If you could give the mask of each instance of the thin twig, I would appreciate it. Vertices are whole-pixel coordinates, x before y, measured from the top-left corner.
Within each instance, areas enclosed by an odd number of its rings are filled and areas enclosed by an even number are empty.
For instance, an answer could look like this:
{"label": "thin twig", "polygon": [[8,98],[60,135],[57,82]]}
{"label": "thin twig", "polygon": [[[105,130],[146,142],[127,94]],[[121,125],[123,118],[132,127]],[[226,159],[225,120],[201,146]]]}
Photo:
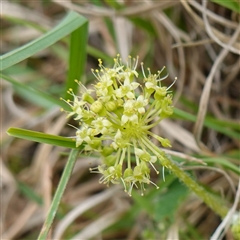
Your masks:
{"label": "thin twig", "polygon": [[93,207],[107,200],[112,196],[113,196],[117,189],[118,188],[111,188],[109,189],[91,197],[86,199],[85,201],[81,203],[75,208],[71,210],[57,226],[53,237],[55,239],[60,239],[64,232],[67,227],[77,218],[84,212]]}
{"label": "thin twig", "polygon": [[[229,49],[227,48],[223,48],[216,60],[215,61],[207,78],[206,81],[201,97],[199,107],[199,109],[195,126],[194,131],[195,138],[197,143],[200,147],[204,148],[203,144],[201,142],[201,138],[203,127],[203,125],[205,117],[207,110],[209,99],[212,83],[214,75],[219,66],[227,55],[229,51]],[[240,25],[236,30],[234,34],[228,44],[229,45],[233,44],[236,40],[240,32]]]}
{"label": "thin twig", "polygon": [[132,16],[142,14],[157,9],[163,9],[171,7],[178,4],[178,2],[176,1],[168,1],[160,2],[149,5],[144,4],[138,5],[134,5],[120,11],[116,11],[116,10],[112,8],[98,7],[94,5],[80,6],[67,1],[62,1],[54,0],[52,1],[62,6],[80,13],[83,14],[93,16],[105,17],[124,16]]}
{"label": "thin twig", "polygon": [[161,150],[162,150],[168,154],[170,155],[179,157],[191,162],[195,162],[205,165],[207,165],[207,163],[206,163],[202,160],[191,156],[183,153],[182,152],[178,152],[164,148],[161,148]]}
{"label": "thin twig", "polygon": [[182,44],[177,43],[172,45],[172,49],[180,47],[194,47],[202,45],[206,45],[204,44],[209,43],[215,42],[213,40],[209,39],[202,39],[204,40],[193,41],[185,43],[180,43]]}
{"label": "thin twig", "polygon": [[185,170],[200,169],[212,170],[220,173],[226,178],[229,183],[230,186],[234,194],[236,193],[235,186],[229,175],[223,170],[219,168],[207,166],[187,166],[185,167],[184,165],[183,169]]}
{"label": "thin twig", "polygon": [[207,16],[208,16],[212,19],[219,23],[220,23],[225,26],[231,28],[236,28],[238,27],[238,23],[237,22],[229,21],[229,20],[225,18],[220,16],[221,15],[216,14],[213,12],[207,9],[207,10],[202,7],[197,1],[189,1],[190,6],[191,5],[201,12],[206,11]]}
{"label": "thin twig", "polygon": [[[240,54],[240,50],[233,47],[232,44],[226,44],[221,41],[213,32],[208,20],[206,10],[207,12],[206,6],[208,1],[206,0],[204,1],[202,1],[203,11],[202,10],[203,18],[206,30],[208,34],[211,38],[212,39],[221,46],[229,51],[234,53],[236,54]],[[234,43],[237,38],[237,35],[236,38],[232,43]],[[236,32],[238,32],[237,30]]]}

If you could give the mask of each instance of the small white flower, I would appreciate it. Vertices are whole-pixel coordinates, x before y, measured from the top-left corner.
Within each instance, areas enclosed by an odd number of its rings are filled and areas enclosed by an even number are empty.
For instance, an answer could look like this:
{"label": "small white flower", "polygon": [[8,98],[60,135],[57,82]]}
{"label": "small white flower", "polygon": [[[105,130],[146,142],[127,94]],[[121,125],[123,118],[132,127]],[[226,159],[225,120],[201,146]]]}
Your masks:
{"label": "small white flower", "polygon": [[109,130],[112,125],[112,123],[108,120],[102,117],[101,117],[97,118],[98,119],[92,121],[92,125],[94,126],[96,131],[96,135],[100,133],[105,134],[107,134]]}
{"label": "small white flower", "polygon": [[91,142],[91,138],[90,138],[92,131],[92,129],[87,127],[88,126],[83,126],[81,129],[77,130],[76,135],[76,145],[79,146],[84,142],[89,143]]}
{"label": "small white flower", "polygon": [[145,96],[141,95],[140,95],[137,99],[134,104],[134,106],[140,114],[144,114],[145,113],[145,109],[144,107],[148,104],[148,100],[143,97]]}
{"label": "small white flower", "polygon": [[124,81],[124,84],[120,86],[121,87],[117,89],[116,88],[115,93],[118,98],[122,98],[126,96],[127,98],[131,99],[135,98],[135,95],[133,91],[134,90],[139,86],[139,84],[135,82],[130,82],[130,81],[127,77]]}
{"label": "small white flower", "polygon": [[124,104],[124,110],[121,120],[121,124],[123,125],[129,121],[135,124],[139,123],[138,122],[138,116],[136,110],[134,106],[135,106],[136,100],[127,100]]}
{"label": "small white flower", "polygon": [[128,142],[129,141],[125,138],[124,137],[122,134],[122,133],[118,128],[116,135],[114,137],[114,143],[113,141],[111,145],[115,150],[121,148],[125,148],[127,146]]}

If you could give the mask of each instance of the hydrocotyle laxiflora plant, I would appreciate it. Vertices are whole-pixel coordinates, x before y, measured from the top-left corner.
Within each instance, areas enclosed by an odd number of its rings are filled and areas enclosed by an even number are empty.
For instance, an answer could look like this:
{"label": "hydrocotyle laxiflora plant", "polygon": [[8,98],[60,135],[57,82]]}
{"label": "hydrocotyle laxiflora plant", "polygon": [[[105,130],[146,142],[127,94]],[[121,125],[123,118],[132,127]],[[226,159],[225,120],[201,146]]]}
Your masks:
{"label": "hydrocotyle laxiflora plant", "polygon": [[98,167],[89,169],[93,172],[101,173],[100,183],[109,184],[117,184],[122,183],[126,192],[131,196],[133,186],[141,190],[141,194],[144,195],[145,187],[149,184],[153,184],[157,189],[158,187],[150,178],[151,168],[158,174],[159,172],[154,165],[158,160],[163,167],[168,169],[174,174],[183,182],[217,213],[221,216],[225,216],[228,210],[212,195],[207,192],[200,186],[187,174],[168,158],[168,156],[158,146],[153,143],[153,139],[157,140],[163,147],[171,147],[170,141],[153,133],[151,129],[173,113],[172,98],[170,87],[162,86],[162,82],[167,76],[161,76],[164,68],[155,74],[151,73],[150,69],[144,70],[143,63],[141,64],[143,79],[138,80],[139,76],[137,71],[138,59],[129,57],[127,64],[124,65],[119,55],[114,60],[114,66],[111,68],[105,68],[99,58],[99,69],[92,71],[97,80],[91,89],[87,89],[79,82],[81,96],[76,96],[70,88],[68,92],[73,98],[73,100],[64,100],[71,107],[71,111],[67,112],[69,117],[74,116],[74,118],[79,124],[79,128],[76,129],[76,146],[84,145],[84,150],[97,152],[101,155],[102,163]]}

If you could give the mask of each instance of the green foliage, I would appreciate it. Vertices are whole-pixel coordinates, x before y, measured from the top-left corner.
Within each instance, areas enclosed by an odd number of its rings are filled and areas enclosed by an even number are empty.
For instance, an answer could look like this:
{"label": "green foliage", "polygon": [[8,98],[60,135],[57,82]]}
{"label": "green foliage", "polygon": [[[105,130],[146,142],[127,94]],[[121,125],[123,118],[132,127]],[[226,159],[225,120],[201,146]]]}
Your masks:
{"label": "green foliage", "polygon": [[211,1],[216,3],[222,6],[234,11],[238,13],[240,13],[240,2],[237,0],[211,0]]}
{"label": "green foliage", "polygon": [[141,29],[142,29],[152,36],[155,36],[156,38],[156,33],[154,28],[152,24],[150,23],[148,19],[146,19],[138,17],[131,17],[129,18],[133,24],[137,26]]}
{"label": "green foliage", "polygon": [[[70,47],[69,66],[68,75],[65,92],[67,94],[67,90],[70,88],[72,89],[74,93],[77,93],[78,88],[78,84],[76,84],[75,80],[81,80],[80,78],[85,75],[84,74],[85,70],[86,54],[86,49],[87,51],[86,45],[88,37],[87,33],[88,29],[88,25],[86,21],[81,27],[71,33]],[[65,95],[68,99],[70,95]]]}
{"label": "green foliage", "polygon": [[163,194],[157,196],[155,200],[156,201],[155,208],[155,219],[163,224],[173,224],[174,221],[180,205],[186,198],[189,192],[187,188],[181,183],[177,180],[176,180],[166,189],[166,192],[162,193]]}
{"label": "green foliage", "polygon": [[[221,120],[207,116],[204,122],[204,126],[214,130],[227,136],[238,140],[240,139],[240,135],[239,128],[240,128],[239,124],[235,123],[225,120]],[[197,118],[195,115],[189,113],[184,111],[177,108],[174,108],[174,111],[173,118],[181,119],[190,121],[195,122]]]}
{"label": "green foliage", "polygon": [[52,202],[49,212],[45,220],[42,230],[39,235],[38,240],[43,240],[47,239],[47,236],[53,222],[55,216],[57,212],[58,207],[62,198],[63,194],[68,182],[70,177],[78,155],[79,154],[79,150],[75,149],[73,150],[72,150],[70,154],[66,165],[60,181],[59,183],[53,199]]}
{"label": "green foliage", "polygon": [[174,175],[167,173],[166,172],[165,181],[161,180],[158,185],[160,190],[149,191],[144,197],[139,197],[139,193],[133,192],[133,197],[137,206],[142,212],[146,212],[148,216],[153,222],[156,226],[152,228],[154,229],[148,228],[144,229],[143,234],[144,239],[148,236],[154,236],[155,239],[162,237],[162,238],[166,238],[165,234],[168,228],[175,222],[177,218],[179,219],[178,211],[184,201],[189,194],[189,190],[183,184],[178,181]]}
{"label": "green foliage", "polygon": [[213,164],[218,164],[222,166],[224,168],[228,170],[232,170],[230,171],[234,172],[240,176],[240,168],[226,159],[225,159],[221,157],[217,157],[215,158],[203,158],[203,160],[204,162],[210,164],[208,165]]}
{"label": "green foliage", "polygon": [[66,107],[66,104],[62,101],[60,99],[56,99],[54,96],[50,95],[47,93],[22,83],[6,75],[4,75],[0,73],[0,77],[5,80],[11,83],[16,92],[26,100],[28,100],[28,101],[44,108],[49,109],[55,106],[59,106]]}
{"label": "green foliage", "polygon": [[[31,141],[42,143],[49,144],[56,146],[60,146],[70,148],[76,148],[76,144],[74,139],[72,139],[55,135],[48,134],[34,131],[16,128],[11,128],[6,132],[10,135],[18,138],[25,139]],[[78,147],[81,149],[83,146]]]}
{"label": "green foliage", "polygon": [[23,182],[19,182],[17,183],[18,187],[18,188],[23,195],[24,195],[30,200],[37,203],[37,204],[42,205],[43,203],[42,198],[37,194],[36,193],[33,189],[24,183]]}
{"label": "green foliage", "polygon": [[86,19],[78,14],[74,12],[70,12],[62,22],[54,28],[39,38],[34,40],[31,42],[25,45],[5,54],[1,57],[0,68],[1,71],[25,59],[44,49],[45,49],[58,41],[64,37],[68,35],[81,26],[85,23],[86,23]]}

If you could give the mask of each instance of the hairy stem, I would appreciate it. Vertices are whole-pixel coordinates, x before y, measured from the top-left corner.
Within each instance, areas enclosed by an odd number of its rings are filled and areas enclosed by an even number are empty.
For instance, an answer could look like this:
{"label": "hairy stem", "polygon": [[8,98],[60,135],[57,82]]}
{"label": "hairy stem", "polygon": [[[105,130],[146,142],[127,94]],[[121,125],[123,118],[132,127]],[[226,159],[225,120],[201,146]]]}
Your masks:
{"label": "hairy stem", "polygon": [[224,217],[225,217],[229,210],[227,206],[225,206],[223,202],[218,200],[220,199],[208,192],[195,181],[185,172],[181,169],[173,162],[168,158],[164,152],[163,152],[156,146],[146,138],[145,142],[149,148],[159,159],[162,165],[170,171],[191,190],[201,199],[217,214],[223,218]]}

